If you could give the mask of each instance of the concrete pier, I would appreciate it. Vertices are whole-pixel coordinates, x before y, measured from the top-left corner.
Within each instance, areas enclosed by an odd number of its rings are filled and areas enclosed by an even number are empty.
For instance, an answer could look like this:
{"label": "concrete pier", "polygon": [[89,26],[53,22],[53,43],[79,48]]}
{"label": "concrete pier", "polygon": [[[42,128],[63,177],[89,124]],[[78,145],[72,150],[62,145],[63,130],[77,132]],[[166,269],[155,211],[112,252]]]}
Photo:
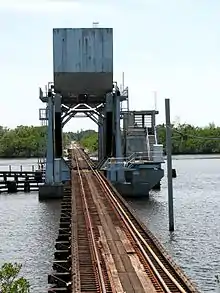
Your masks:
{"label": "concrete pier", "polygon": [[39,187],[39,200],[41,201],[45,200],[58,199],[62,199],[63,197],[63,192],[64,188],[63,184],[51,184],[45,183],[44,185],[40,186]]}

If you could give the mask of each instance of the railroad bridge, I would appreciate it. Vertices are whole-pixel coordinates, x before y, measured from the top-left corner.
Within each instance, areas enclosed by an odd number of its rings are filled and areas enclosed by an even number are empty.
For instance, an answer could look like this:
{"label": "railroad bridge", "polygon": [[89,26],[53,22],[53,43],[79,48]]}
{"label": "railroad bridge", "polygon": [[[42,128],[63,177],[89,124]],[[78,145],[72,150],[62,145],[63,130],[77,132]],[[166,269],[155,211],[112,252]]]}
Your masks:
{"label": "railroad bridge", "polygon": [[[148,196],[150,190],[154,188],[160,189],[160,180],[164,177],[163,165],[163,146],[157,143],[156,116],[158,112],[154,110],[130,111],[128,89],[113,81],[113,30],[109,28],[85,28],[83,29],[53,29],[53,47],[54,81],[48,84],[44,93],[41,88],[39,98],[47,105],[39,111],[40,120],[47,126],[47,152],[45,160],[45,183],[39,187],[39,200],[46,200],[54,198],[62,198],[62,205],[59,231],[55,246],[56,247],[52,273],[48,277],[49,287],[48,292],[104,293],[111,292],[119,293],[166,292],[199,292],[179,267],[175,264],[155,237],[141,222],[126,202],[126,196]],[[85,151],[76,142],[72,142],[68,150],[68,158],[63,158],[62,128],[70,119],[79,115],[91,118],[98,126],[98,162],[93,162]]]}

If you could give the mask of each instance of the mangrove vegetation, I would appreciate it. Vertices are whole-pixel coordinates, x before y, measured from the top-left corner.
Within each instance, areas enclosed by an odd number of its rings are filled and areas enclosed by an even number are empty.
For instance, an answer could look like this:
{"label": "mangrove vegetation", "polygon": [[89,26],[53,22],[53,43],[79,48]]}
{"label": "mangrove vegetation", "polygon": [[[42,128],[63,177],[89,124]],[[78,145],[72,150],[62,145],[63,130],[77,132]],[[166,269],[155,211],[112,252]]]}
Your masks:
{"label": "mangrove vegetation", "polygon": [[1,266],[0,271],[0,292],[3,293],[29,293],[30,291],[30,285],[28,281],[24,278],[23,277],[19,277],[21,268],[22,268],[22,265],[17,263],[5,263]]}
{"label": "mangrove vegetation", "polygon": [[[0,126],[0,157],[10,158],[11,157],[44,157],[46,154],[46,130],[45,126],[19,126],[14,129],[10,129]],[[220,128],[212,124],[205,127],[198,127],[187,124],[172,125],[172,147],[173,154],[209,154],[220,153]],[[67,132],[63,134],[64,148],[73,140],[78,141],[83,147],[88,149],[92,152],[97,151],[98,145],[98,133],[93,130],[82,130],[75,133],[71,132]],[[163,144],[165,149],[166,143],[166,129],[165,125],[157,125],[158,133],[158,137],[159,143]]]}

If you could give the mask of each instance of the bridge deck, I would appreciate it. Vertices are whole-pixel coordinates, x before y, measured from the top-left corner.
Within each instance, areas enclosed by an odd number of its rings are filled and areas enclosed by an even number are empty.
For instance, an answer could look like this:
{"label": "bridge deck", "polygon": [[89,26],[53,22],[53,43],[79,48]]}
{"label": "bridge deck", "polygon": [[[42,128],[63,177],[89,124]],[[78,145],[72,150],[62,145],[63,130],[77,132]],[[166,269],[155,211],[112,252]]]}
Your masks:
{"label": "bridge deck", "polygon": [[[65,210],[63,217],[70,220],[71,224],[71,228],[65,232],[62,230],[63,235],[60,239],[65,240],[65,233],[71,234],[71,243],[70,247],[71,257],[69,261],[71,273],[67,268],[66,272],[61,270],[60,276],[56,271],[50,278],[51,283],[56,283],[56,285],[48,291],[53,292],[78,292],[84,293],[88,292],[92,293],[101,292],[133,293],[176,292],[198,292],[194,286],[178,267],[173,262],[155,238],[137,218],[124,200],[98,171],[94,170],[89,160],[79,148],[72,151],[72,182],[71,195],[67,196],[68,203],[64,203],[63,207]],[[60,260],[63,267],[67,258]],[[55,268],[58,268],[57,261]],[[71,209],[68,207],[71,203]],[[62,227],[66,226],[62,223]]]}

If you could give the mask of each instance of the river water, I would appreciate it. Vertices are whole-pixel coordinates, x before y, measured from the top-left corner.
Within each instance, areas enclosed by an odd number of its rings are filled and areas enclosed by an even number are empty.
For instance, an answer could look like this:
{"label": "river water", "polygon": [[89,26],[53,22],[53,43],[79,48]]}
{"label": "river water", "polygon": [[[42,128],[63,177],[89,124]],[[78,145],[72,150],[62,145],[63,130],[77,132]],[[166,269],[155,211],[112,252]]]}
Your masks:
{"label": "river water", "polygon": [[[154,233],[177,262],[198,286],[201,292],[216,292],[215,275],[220,274],[220,156],[195,156],[179,156],[173,158],[173,166],[177,171],[177,178],[173,179],[174,192],[175,232],[171,233],[168,230],[168,220],[166,174],[163,180],[161,191],[151,193],[149,199],[133,199],[128,201],[141,219]],[[23,194],[19,193],[14,195],[0,194],[0,265],[4,262],[18,262],[23,264],[22,273],[31,282],[31,293],[47,292],[47,274],[51,271],[55,241],[58,232],[60,209],[60,201],[42,203],[38,203],[38,193]],[[0,169],[8,165],[25,165],[30,169],[35,162],[30,160],[14,161],[0,161]]]}

